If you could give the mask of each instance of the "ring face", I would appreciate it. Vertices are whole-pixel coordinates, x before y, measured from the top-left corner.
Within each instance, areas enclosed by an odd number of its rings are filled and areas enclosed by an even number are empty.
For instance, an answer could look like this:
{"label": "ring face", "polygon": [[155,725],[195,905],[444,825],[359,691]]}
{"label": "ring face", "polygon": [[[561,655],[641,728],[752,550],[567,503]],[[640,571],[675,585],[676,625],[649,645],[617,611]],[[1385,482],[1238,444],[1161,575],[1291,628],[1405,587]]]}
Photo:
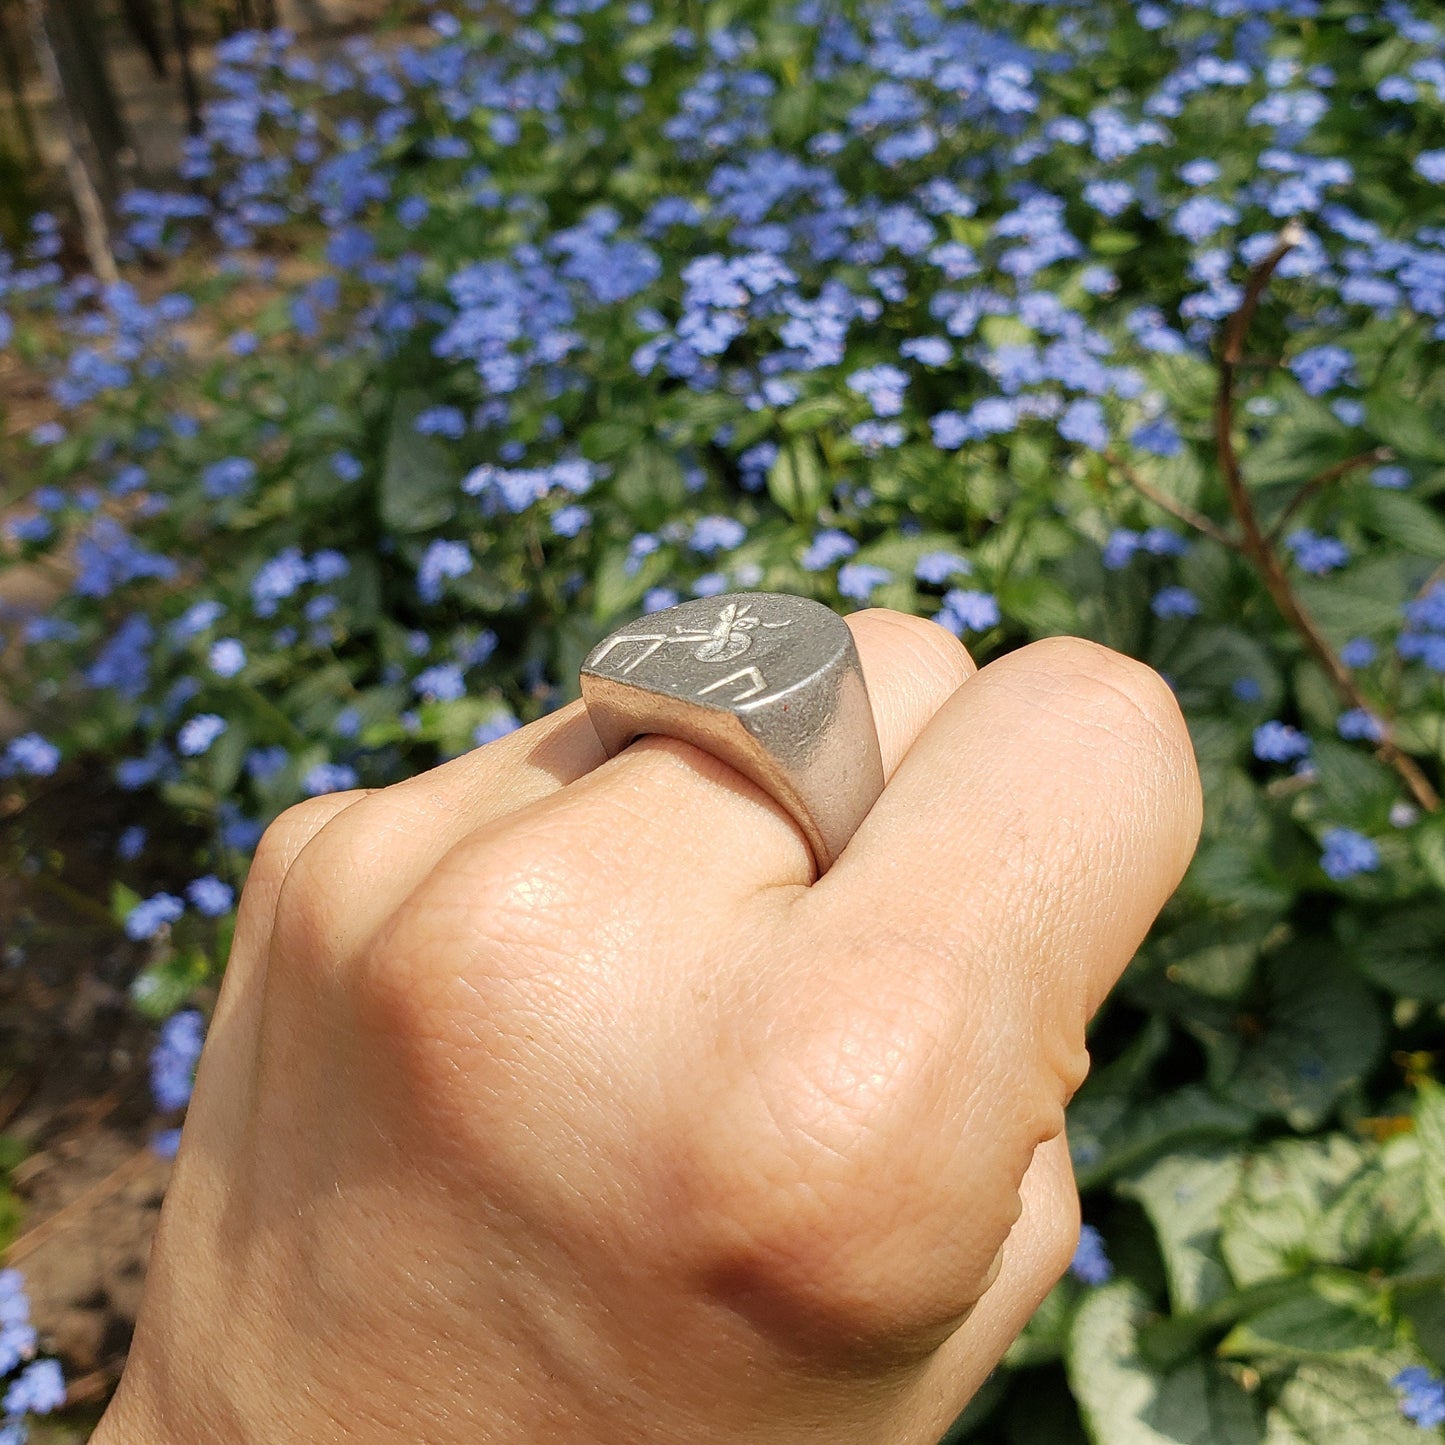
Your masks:
{"label": "ring face", "polygon": [[638,736],[654,732],[686,740],[723,759],[768,792],[794,817],[810,843],[820,875],[835,859],[883,788],[883,772],[874,720],[851,630],[838,615],[815,601],[774,593],[739,593],[688,601],[629,623],[592,648],[581,668],[581,691],[600,741],[611,757]]}

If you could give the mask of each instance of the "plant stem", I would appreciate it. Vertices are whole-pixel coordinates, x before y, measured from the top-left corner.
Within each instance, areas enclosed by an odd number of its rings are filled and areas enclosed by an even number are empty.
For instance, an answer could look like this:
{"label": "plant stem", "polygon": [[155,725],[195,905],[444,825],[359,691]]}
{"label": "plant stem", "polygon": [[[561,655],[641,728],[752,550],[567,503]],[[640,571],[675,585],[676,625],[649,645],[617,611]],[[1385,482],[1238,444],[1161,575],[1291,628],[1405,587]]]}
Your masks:
{"label": "plant stem", "polygon": [[[1299,227],[1293,222],[1284,229],[1274,247],[1251,271],[1242,303],[1227,324],[1220,359],[1215,411],[1216,453],[1230,503],[1241,533],[1241,550],[1258,573],[1282,617],[1298,635],[1325,673],[1337,693],[1351,707],[1372,711],[1363,692],[1296,593],[1271,537],[1262,530],[1244,479],[1233,438],[1235,377],[1248,331],[1270,278],[1283,257],[1303,239]],[[1397,772],[1419,806],[1430,813],[1440,810],[1440,797],[1418,764],[1395,744],[1387,731],[1376,754]]]}
{"label": "plant stem", "polygon": [[1333,482],[1355,470],[1389,461],[1396,455],[1390,448],[1381,446],[1347,459],[1323,470],[1302,485],[1287,504],[1271,528],[1268,537],[1271,544],[1277,543],[1287,523],[1306,501]]}
{"label": "plant stem", "polygon": [[1105,461],[1119,473],[1130,487],[1147,500],[1201,533],[1232,550],[1240,550],[1241,543],[1206,516],[1161,492],[1149,482],[1122,456],[1111,449],[1103,453]]}

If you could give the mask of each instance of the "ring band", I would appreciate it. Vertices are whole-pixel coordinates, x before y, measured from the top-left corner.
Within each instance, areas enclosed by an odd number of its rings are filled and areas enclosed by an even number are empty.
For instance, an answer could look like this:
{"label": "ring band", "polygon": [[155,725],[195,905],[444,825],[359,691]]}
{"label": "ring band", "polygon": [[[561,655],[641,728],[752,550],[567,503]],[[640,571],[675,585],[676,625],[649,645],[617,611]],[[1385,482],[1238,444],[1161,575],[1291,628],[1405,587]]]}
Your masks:
{"label": "ring band", "polygon": [[598,643],[586,656],[580,672],[581,693],[598,738],[610,758],[642,734],[662,734],[691,743],[726,762],[769,794],[796,820],[812,851],[819,877],[832,865],[882,791],[885,778],[874,718],[852,632],[842,618],[818,602],[781,593],[734,593],[688,601],[630,622]]}

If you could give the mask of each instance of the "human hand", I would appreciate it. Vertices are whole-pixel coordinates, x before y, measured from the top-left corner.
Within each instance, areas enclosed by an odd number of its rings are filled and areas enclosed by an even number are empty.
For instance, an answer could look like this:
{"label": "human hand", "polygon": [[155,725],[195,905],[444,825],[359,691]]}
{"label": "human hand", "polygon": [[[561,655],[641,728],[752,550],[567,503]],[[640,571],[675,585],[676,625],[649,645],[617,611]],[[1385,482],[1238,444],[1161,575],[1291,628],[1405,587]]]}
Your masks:
{"label": "human hand", "polygon": [[1088,643],[1058,639],[1025,647],[978,672],[949,633],[918,618],[876,610],[850,616],[878,724],[888,785],[839,861],[816,883],[803,835],[768,795],[691,744],[651,736],[606,761],[580,702],[400,786],[320,797],[290,810],[267,832],[253,867],[156,1241],[131,1359],[97,1445],[179,1442],[851,1442],[933,1445],[1071,1259],[1079,1223],[1062,1110],[1086,1072],[1084,1027],[1182,874],[1196,841],[1201,807],[1192,750],[1172,694],[1148,668]]}

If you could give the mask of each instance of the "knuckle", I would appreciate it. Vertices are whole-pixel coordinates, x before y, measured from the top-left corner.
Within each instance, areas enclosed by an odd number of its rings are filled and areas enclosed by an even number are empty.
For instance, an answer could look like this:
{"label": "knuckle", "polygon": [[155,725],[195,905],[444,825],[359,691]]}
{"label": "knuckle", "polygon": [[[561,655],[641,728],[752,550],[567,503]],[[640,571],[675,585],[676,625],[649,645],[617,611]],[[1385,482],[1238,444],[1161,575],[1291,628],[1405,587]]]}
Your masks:
{"label": "knuckle", "polygon": [[[581,895],[582,873],[559,846],[532,837],[528,831],[511,828],[466,840],[446,853],[381,928],[365,950],[355,981],[372,1016],[389,1020],[403,1032],[435,1033],[438,1020],[452,1017],[460,1028],[480,1011],[501,1020],[518,1001],[517,990],[544,984],[554,973],[561,988],[574,948],[576,921],[596,918]],[[466,1009],[458,1009],[458,990],[465,995]]]}
{"label": "knuckle", "polygon": [[274,932],[275,941],[293,958],[326,957],[346,915],[356,906],[357,886],[364,886],[367,866],[374,868],[379,821],[374,806],[366,802],[368,795],[360,791],[347,806],[333,809],[325,818],[319,808],[311,817],[311,832],[293,856],[279,883]]}
{"label": "knuckle", "polygon": [[297,858],[322,829],[342,811],[366,795],[362,789],[304,800],[292,805],[277,816],[265,830],[257,846],[248,876],[248,887],[271,891],[278,889]]}

